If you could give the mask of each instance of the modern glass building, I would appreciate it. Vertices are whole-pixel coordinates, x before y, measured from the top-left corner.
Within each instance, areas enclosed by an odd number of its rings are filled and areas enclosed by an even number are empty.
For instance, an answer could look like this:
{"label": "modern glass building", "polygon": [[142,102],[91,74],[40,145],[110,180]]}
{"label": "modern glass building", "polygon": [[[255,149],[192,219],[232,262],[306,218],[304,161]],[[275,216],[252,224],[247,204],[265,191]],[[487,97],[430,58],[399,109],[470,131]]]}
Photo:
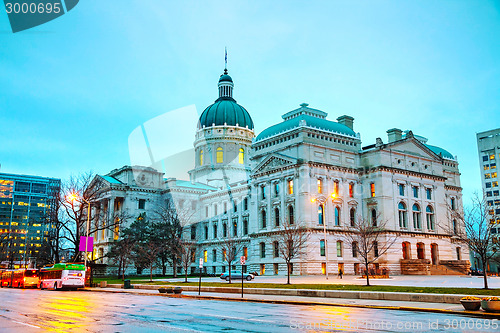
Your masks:
{"label": "modern glass building", "polygon": [[55,201],[59,195],[61,184],[60,179],[23,175],[0,173],[0,266],[6,268],[14,268],[28,264],[32,258],[36,258],[41,249],[44,238],[49,234],[49,230],[53,228],[50,217]]}

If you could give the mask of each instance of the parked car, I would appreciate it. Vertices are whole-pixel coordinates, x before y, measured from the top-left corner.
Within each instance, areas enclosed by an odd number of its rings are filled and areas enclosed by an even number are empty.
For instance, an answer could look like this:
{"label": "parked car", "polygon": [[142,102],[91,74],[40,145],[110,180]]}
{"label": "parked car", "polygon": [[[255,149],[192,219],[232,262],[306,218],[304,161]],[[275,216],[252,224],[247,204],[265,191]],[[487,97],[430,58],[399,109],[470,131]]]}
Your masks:
{"label": "parked car", "polygon": [[[247,273],[243,273],[243,276],[241,271],[231,271],[231,278],[232,280],[237,279],[242,279],[242,277],[248,281],[250,281],[255,277],[251,274]],[[229,273],[230,272],[226,272],[221,274],[220,278],[224,280],[228,281],[230,280]]]}

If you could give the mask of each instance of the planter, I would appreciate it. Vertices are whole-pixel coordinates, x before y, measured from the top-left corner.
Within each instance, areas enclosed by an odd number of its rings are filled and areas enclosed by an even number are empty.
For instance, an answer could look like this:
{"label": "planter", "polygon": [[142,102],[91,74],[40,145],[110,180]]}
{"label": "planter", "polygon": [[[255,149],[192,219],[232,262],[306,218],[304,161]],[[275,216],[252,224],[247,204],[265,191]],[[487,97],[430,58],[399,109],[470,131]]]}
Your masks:
{"label": "planter", "polygon": [[174,289],[173,287],[173,292],[176,294],[181,294],[183,290],[182,287],[175,287]]}
{"label": "planter", "polygon": [[481,305],[481,300],[460,300],[460,301],[463,306],[465,310],[470,311],[477,311],[480,309]]}
{"label": "planter", "polygon": [[484,311],[489,312],[500,312],[500,300],[482,300],[481,302],[481,306]]}
{"label": "planter", "polygon": [[158,289],[159,293],[166,293],[167,291],[167,289],[165,288],[160,288]]}
{"label": "planter", "polygon": [[174,291],[172,287],[167,287],[166,290],[167,293],[172,294]]}

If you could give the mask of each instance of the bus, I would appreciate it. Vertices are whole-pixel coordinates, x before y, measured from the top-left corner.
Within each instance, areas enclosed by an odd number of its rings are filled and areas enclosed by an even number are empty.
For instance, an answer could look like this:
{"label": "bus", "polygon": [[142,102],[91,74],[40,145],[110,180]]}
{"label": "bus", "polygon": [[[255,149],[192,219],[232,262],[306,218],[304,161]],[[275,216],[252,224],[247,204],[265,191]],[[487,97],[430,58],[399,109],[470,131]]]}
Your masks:
{"label": "bus", "polygon": [[12,287],[13,277],[13,271],[11,270],[7,270],[0,273],[0,286],[3,287]]}
{"label": "bus", "polygon": [[36,269],[18,269],[13,272],[12,283],[11,287],[23,288],[30,287],[37,287],[39,283],[39,271]]}
{"label": "bus", "polygon": [[40,277],[39,288],[43,290],[51,288],[55,290],[62,289],[71,289],[75,290],[78,288],[83,288],[85,285],[85,266],[80,264],[68,263],[59,263],[52,266],[40,269]]}

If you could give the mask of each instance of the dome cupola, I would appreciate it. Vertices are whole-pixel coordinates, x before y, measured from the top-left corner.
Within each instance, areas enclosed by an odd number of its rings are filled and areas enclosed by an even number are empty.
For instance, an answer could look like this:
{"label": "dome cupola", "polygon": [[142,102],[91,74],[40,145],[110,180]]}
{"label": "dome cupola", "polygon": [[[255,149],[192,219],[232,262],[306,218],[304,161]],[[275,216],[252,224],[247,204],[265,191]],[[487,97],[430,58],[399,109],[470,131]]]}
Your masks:
{"label": "dome cupola", "polygon": [[201,129],[205,127],[216,126],[236,126],[253,130],[254,127],[253,122],[247,110],[236,102],[233,97],[233,93],[234,83],[226,68],[220,77],[218,83],[219,97],[215,102],[204,110],[199,119],[198,128]]}

